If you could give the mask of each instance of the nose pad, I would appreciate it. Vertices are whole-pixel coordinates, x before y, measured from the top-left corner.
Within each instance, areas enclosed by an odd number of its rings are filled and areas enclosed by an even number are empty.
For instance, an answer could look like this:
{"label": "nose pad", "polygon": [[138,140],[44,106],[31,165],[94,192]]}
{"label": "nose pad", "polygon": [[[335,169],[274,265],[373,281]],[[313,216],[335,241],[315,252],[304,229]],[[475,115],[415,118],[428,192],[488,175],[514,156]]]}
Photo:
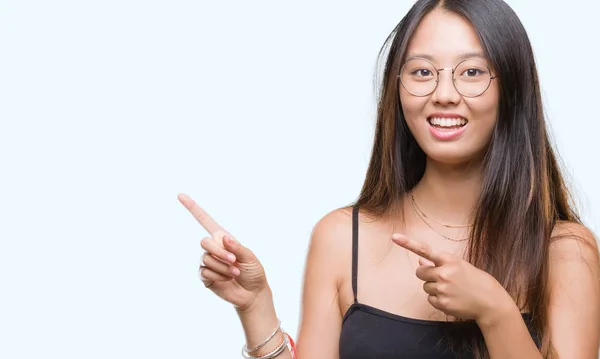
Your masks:
{"label": "nose pad", "polygon": [[[442,103],[456,103],[460,101],[461,96],[458,92],[455,86],[454,82],[454,78],[453,69],[442,68],[437,70],[438,72],[437,86],[433,93],[432,98],[435,102]],[[448,73],[446,76],[443,71],[447,71]]]}

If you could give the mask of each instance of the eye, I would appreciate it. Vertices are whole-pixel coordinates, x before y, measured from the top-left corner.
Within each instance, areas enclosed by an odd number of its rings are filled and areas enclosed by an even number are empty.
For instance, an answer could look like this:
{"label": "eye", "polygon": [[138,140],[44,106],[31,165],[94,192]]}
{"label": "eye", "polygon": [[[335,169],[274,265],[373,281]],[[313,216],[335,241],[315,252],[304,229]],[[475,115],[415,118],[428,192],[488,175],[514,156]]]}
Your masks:
{"label": "eye", "polygon": [[428,77],[433,75],[433,73],[431,70],[427,69],[417,69],[412,72],[412,75],[420,77]]}
{"label": "eye", "polygon": [[485,73],[485,71],[475,68],[470,68],[468,69],[467,69],[461,73],[461,76],[464,75],[468,77],[472,77],[479,76]]}

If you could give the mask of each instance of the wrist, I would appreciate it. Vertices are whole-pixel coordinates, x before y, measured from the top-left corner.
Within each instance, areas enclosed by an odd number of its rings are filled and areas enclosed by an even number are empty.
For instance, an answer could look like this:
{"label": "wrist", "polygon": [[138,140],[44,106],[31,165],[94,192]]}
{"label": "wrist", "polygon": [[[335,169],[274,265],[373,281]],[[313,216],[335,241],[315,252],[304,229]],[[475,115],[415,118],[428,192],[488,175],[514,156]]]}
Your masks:
{"label": "wrist", "polygon": [[[260,344],[273,333],[273,332],[279,325],[279,321],[274,306],[273,298],[270,289],[268,288],[256,295],[255,300],[246,307],[236,307],[236,311],[240,319],[245,334],[247,347],[252,348]],[[283,335],[282,330],[278,330],[276,334],[261,350],[267,352],[275,348]]]}
{"label": "wrist", "polygon": [[262,312],[267,309],[274,306],[273,301],[273,296],[270,287],[266,286],[263,290],[259,291],[256,296],[251,302],[244,306],[235,306],[236,311],[239,316],[247,316],[252,315],[253,312]]}
{"label": "wrist", "polygon": [[[484,331],[501,325],[503,321],[510,320],[516,314],[520,315],[519,309],[510,295],[502,287],[503,295],[494,297],[496,298],[479,317],[475,319],[481,330]],[[500,300],[497,298],[503,298]]]}

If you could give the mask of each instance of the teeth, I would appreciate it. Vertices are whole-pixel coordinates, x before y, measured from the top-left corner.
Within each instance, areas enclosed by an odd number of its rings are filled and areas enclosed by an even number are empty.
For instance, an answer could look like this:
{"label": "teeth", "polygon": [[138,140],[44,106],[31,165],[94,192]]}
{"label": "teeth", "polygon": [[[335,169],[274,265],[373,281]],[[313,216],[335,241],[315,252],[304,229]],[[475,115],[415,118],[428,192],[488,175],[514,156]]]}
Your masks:
{"label": "teeth", "polygon": [[467,124],[467,120],[463,118],[430,118],[429,120],[430,124],[443,127],[447,127],[460,126]]}

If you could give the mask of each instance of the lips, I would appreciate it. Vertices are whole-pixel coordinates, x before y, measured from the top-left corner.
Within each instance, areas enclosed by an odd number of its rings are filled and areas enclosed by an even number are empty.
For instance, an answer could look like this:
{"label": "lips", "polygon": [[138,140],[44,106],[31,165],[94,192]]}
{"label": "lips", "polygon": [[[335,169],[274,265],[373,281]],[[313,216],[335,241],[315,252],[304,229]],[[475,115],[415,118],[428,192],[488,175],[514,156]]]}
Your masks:
{"label": "lips", "polygon": [[428,117],[427,120],[431,134],[437,139],[445,141],[457,138],[463,133],[468,124],[468,120],[460,115],[456,114],[440,113],[436,113]]}
{"label": "lips", "polygon": [[467,124],[468,121],[464,118],[451,118],[431,117],[433,118],[428,118],[428,120],[429,124],[436,127],[445,128],[461,127]]}

